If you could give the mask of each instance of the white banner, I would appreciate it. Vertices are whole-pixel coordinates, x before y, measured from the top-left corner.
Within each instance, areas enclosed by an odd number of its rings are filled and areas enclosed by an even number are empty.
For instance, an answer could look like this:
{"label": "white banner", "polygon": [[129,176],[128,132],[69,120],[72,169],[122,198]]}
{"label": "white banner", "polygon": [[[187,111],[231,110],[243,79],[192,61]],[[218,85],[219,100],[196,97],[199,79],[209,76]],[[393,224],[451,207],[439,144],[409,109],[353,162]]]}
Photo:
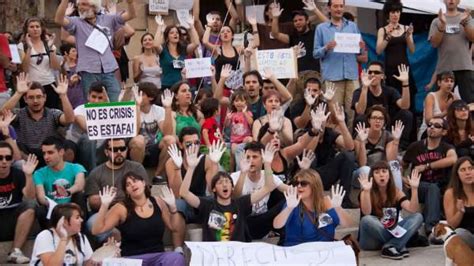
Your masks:
{"label": "white banner", "polygon": [[169,0],[149,0],[149,12],[152,13],[164,14],[168,14],[169,4]]}
{"label": "white banner", "polygon": [[177,10],[182,9],[191,10],[193,6],[193,0],[171,0],[169,4],[169,9]]}
{"label": "white banner", "polygon": [[212,76],[211,65],[211,58],[209,57],[203,57],[205,58],[185,59],[186,79],[201,77],[207,77]]}
{"label": "white banner", "polygon": [[136,128],[136,107],[135,102],[113,102],[109,103],[85,104],[87,131],[90,140],[117,138],[125,138],[134,137],[137,135]]}
{"label": "white banner", "polygon": [[334,52],[337,53],[353,53],[357,54],[360,53],[360,44],[361,36],[360,34],[348,33],[342,33],[336,32],[335,35],[336,47],[335,45]]}
{"label": "white banner", "polygon": [[102,265],[103,266],[141,266],[142,264],[142,260],[140,259],[136,259],[118,258],[107,258],[103,260]]}
{"label": "white banner", "polygon": [[297,78],[297,64],[296,59],[293,48],[289,48],[287,49],[257,50],[257,67],[258,71],[262,74],[265,69],[269,69],[272,71],[276,78],[281,79]]}
{"label": "white banner", "polygon": [[345,265],[356,265],[356,261],[354,253],[351,247],[346,245],[342,241],[332,242],[311,242],[289,247],[283,247],[261,242],[256,242],[246,243],[233,241],[225,242],[186,242],[186,245],[192,250],[190,266],[207,266],[218,265],[222,266],[249,265]]}

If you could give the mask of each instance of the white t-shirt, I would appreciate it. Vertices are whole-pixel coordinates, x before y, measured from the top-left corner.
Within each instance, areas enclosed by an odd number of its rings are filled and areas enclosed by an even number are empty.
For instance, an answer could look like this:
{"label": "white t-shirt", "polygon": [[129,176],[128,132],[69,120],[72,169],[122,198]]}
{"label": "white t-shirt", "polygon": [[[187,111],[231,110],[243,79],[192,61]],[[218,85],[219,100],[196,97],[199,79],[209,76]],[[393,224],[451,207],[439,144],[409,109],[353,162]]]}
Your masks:
{"label": "white t-shirt", "polygon": [[147,113],[141,112],[140,115],[141,121],[140,130],[140,134],[144,136],[146,141],[146,144],[149,145],[154,143],[156,135],[160,130],[159,125],[160,122],[164,121],[165,117],[165,112],[164,108],[157,105],[153,104],[149,112]]}
{"label": "white t-shirt", "polygon": [[[50,84],[55,82],[55,76],[53,71],[50,66],[50,58],[51,54],[48,56],[44,48],[42,52],[36,51],[33,47],[30,54],[34,57],[30,57],[30,61],[29,68],[28,72],[30,80],[39,82],[42,86]],[[18,49],[24,52],[23,42],[18,45]],[[51,50],[56,50],[56,46],[55,48],[54,44]],[[36,63],[40,61],[40,65]],[[37,55],[41,54],[41,56]],[[42,57],[42,59],[39,58]]]}
{"label": "white t-shirt", "polygon": [[[82,134],[86,133],[87,132],[83,132],[79,126],[75,123],[72,123],[66,133],[66,137],[67,139],[72,141],[75,143],[77,143]],[[84,117],[85,118],[86,117],[85,106],[84,104],[77,106],[74,110],[74,115],[77,116],[79,115]]]}
{"label": "white t-shirt", "polygon": [[[30,266],[37,265],[43,265],[40,259],[40,255],[51,252],[55,252],[60,240],[59,236],[52,230],[43,230],[36,237],[32,253],[32,257],[30,261]],[[85,261],[89,260],[93,253],[93,251],[87,237],[79,233],[79,238],[81,243],[81,247],[82,253],[74,246],[72,240],[67,243],[66,250],[64,258],[64,264],[69,265],[83,265]]]}
{"label": "white t-shirt", "polygon": [[[265,179],[264,176],[264,169],[261,172],[261,177],[257,182],[253,182],[246,176],[242,190],[242,195],[246,195],[250,194],[264,186]],[[253,204],[252,209],[252,215],[262,214],[268,211],[268,207],[267,204],[271,195],[266,195],[262,200],[257,203]],[[231,174],[231,177],[235,186],[239,180],[240,170]],[[277,187],[284,183],[277,176],[273,175],[274,179],[274,182]]]}

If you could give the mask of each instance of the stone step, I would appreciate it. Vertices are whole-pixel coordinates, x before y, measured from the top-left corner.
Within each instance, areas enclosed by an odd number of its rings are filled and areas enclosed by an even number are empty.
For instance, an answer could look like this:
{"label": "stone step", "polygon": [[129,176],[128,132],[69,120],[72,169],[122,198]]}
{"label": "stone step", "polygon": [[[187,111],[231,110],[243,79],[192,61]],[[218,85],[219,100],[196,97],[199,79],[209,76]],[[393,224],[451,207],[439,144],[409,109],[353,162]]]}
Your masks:
{"label": "stone step", "polygon": [[[8,264],[7,259],[9,251],[10,252],[12,245],[13,241],[6,241],[4,242],[0,242],[0,265],[20,265],[18,264]],[[23,253],[27,256],[31,258],[32,251],[34,243],[34,242],[33,238],[32,240],[27,240],[27,241],[22,249]],[[29,264],[24,264],[27,265]]]}

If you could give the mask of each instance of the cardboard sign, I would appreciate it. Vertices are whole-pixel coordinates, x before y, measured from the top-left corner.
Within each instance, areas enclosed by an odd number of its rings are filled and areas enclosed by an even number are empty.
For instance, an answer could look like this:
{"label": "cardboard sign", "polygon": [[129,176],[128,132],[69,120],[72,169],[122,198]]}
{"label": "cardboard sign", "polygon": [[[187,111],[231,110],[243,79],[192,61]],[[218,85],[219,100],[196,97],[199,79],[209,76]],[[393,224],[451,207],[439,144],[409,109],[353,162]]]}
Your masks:
{"label": "cardboard sign", "polygon": [[189,11],[190,10],[184,9],[178,9],[180,10],[176,10],[176,14],[178,21],[180,25],[186,28],[190,28],[190,25],[188,24],[188,20],[190,16]]}
{"label": "cardboard sign", "polygon": [[245,7],[245,12],[247,20],[249,16],[250,15],[254,15],[255,13],[256,17],[257,23],[264,24],[265,24],[264,15],[264,13],[265,5],[248,5],[246,6]]}
{"label": "cardboard sign", "polygon": [[211,67],[211,57],[204,57],[206,58],[186,59],[185,58],[186,77],[187,79],[194,78],[203,77],[207,77],[212,76]]}
{"label": "cardboard sign", "polygon": [[103,266],[141,266],[142,264],[142,260],[140,259],[136,259],[118,258],[107,258],[103,260],[102,265]]}
{"label": "cardboard sign", "polygon": [[168,14],[169,6],[169,0],[149,0],[149,13],[157,14],[161,14],[165,15]]}
{"label": "cardboard sign", "polygon": [[283,79],[296,78],[298,70],[297,69],[297,64],[296,57],[292,48],[286,49],[259,50],[258,49],[256,54],[257,60],[257,67],[258,71],[262,74],[265,69],[270,69],[273,73],[278,79]]}
{"label": "cardboard sign", "polygon": [[9,47],[11,55],[12,63],[21,64],[21,60],[18,48],[19,47],[15,44],[9,44]]}
{"label": "cardboard sign", "polygon": [[356,54],[360,53],[360,45],[359,43],[361,39],[361,35],[360,34],[348,33],[340,33],[336,32],[335,37],[336,45],[334,49],[334,52],[339,53],[352,53]]}
{"label": "cardboard sign", "polygon": [[87,131],[90,140],[117,138],[128,138],[137,136],[136,113],[136,107],[135,102],[113,102],[109,103],[103,103],[85,104]]}
{"label": "cardboard sign", "polygon": [[193,0],[171,0],[169,4],[169,9],[176,10],[182,9],[191,10],[193,6]]}
{"label": "cardboard sign", "polygon": [[356,260],[352,248],[341,241],[333,242],[310,242],[290,247],[283,247],[261,242],[255,242],[247,243],[232,241],[226,242],[186,242],[186,244],[191,250],[191,257],[190,266],[197,266],[228,265],[356,265]]}

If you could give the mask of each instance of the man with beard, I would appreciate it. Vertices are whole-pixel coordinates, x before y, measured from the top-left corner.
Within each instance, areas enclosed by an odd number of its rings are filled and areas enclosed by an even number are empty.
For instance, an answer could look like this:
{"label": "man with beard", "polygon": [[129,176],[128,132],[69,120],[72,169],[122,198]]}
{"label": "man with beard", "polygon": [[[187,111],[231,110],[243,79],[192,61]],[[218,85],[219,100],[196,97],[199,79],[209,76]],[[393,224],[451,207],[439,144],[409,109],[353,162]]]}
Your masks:
{"label": "man with beard", "polygon": [[59,204],[68,203],[72,201],[81,206],[85,212],[86,208],[83,197],[83,191],[85,183],[85,170],[83,166],[79,164],[70,163],[64,161],[64,141],[60,138],[56,136],[50,136],[44,140],[41,146],[44,159],[47,165],[35,171],[33,175],[33,179],[36,191],[36,197],[39,204],[37,211],[38,220],[42,228],[48,228],[48,222],[46,216],[51,200]]}
{"label": "man with beard", "polygon": [[[432,227],[438,223],[441,217],[441,194],[442,196],[449,180],[449,175],[451,168],[457,161],[457,156],[454,147],[442,141],[442,137],[446,133],[447,123],[443,118],[434,117],[428,122],[427,138],[413,143],[409,145],[403,159],[404,170],[411,166],[412,169],[417,169],[421,174],[421,178],[418,190],[418,196],[421,203],[424,203],[423,214],[426,233],[427,237],[431,233]],[[409,187],[408,178],[404,176],[403,181],[405,187]],[[433,244],[443,244],[432,239],[430,239]]]}
{"label": "man with beard", "polygon": [[119,14],[98,14],[100,10],[100,0],[77,0],[79,17],[65,17],[65,13],[69,2],[68,0],[62,0],[56,12],[55,18],[55,22],[61,26],[72,35],[74,35],[79,56],[76,70],[81,74],[81,83],[83,87],[84,98],[86,98],[88,90],[92,82],[100,80],[107,84],[107,90],[111,101],[117,101],[120,90],[120,84],[113,74],[118,67],[117,62],[113,54],[113,49],[111,41],[114,34],[128,21],[136,17],[133,0],[127,0],[127,11]]}
{"label": "man with beard", "polygon": [[37,82],[33,82],[28,87],[28,76],[24,73],[20,73],[17,79],[17,90],[7,102],[3,105],[2,109],[13,110],[22,96],[28,106],[22,108],[15,112],[16,116],[11,125],[14,127],[17,134],[17,143],[22,153],[22,157],[26,159],[26,155],[32,153],[36,155],[39,160],[39,166],[45,166],[40,145],[48,137],[58,135],[57,131],[60,126],[66,126],[74,121],[74,112],[67,96],[67,92],[68,86],[67,77],[63,76],[59,78],[58,86],[54,89],[59,95],[63,111],[56,109],[52,109],[45,107],[46,98],[46,94],[42,86]]}
{"label": "man with beard", "polygon": [[[139,163],[126,159],[128,149],[125,139],[118,138],[116,139],[107,139],[105,145],[105,153],[108,159],[106,162],[93,169],[87,179],[85,193],[87,200],[92,212],[96,213],[99,209],[101,204],[99,193],[105,186],[114,187],[117,189],[117,200],[123,199],[124,194],[120,186],[122,179],[126,173],[131,172],[137,173],[140,176],[149,177],[144,167]],[[87,228],[90,230],[96,219],[96,214],[94,214],[87,220]],[[102,241],[107,239],[111,232],[98,235],[98,240]],[[147,183],[151,186],[151,181],[148,177]]]}

